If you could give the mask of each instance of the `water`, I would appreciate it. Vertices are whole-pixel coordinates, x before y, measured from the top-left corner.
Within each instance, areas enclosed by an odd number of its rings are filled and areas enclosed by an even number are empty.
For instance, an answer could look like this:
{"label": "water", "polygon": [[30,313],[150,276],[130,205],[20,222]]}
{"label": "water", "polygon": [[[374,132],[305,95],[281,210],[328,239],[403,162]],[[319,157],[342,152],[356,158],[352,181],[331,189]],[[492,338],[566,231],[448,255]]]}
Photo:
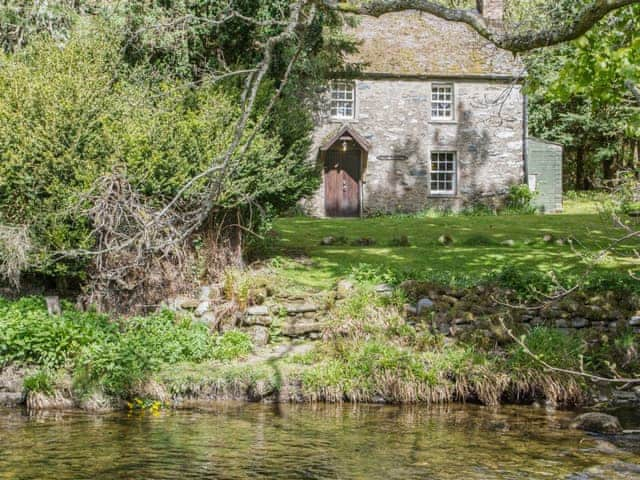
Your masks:
{"label": "water", "polygon": [[143,479],[403,479],[465,480],[514,479],[640,479],[640,451],[618,450],[610,444],[564,427],[575,414],[513,407],[495,409],[473,406],[425,407],[302,405],[222,404],[212,408],[184,411],[165,411],[158,415],[117,413],[94,415],[78,412],[50,413],[28,416],[17,410],[0,410],[0,479],[90,479],[94,480]]}

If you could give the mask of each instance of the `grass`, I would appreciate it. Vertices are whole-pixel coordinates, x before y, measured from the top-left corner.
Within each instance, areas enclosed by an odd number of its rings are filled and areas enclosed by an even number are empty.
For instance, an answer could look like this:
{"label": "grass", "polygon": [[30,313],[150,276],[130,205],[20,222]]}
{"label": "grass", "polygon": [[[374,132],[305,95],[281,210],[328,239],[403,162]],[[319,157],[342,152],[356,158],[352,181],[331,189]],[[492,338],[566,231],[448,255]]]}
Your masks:
{"label": "grass", "polygon": [[[383,267],[398,271],[467,276],[479,275],[508,264],[525,269],[578,274],[586,268],[585,255],[596,253],[621,234],[609,222],[595,211],[592,203],[577,199],[571,201],[569,213],[550,215],[472,216],[455,215],[438,217],[422,216],[395,216],[360,219],[316,219],[300,217],[276,219],[273,226],[280,236],[275,247],[275,254],[283,256],[302,253],[312,260],[312,265],[304,265],[294,262],[282,262],[282,273],[291,280],[309,287],[322,288],[349,274],[363,264]],[[618,256],[613,255],[598,265],[597,269],[624,271],[638,266],[637,262],[624,257],[624,251],[618,251]],[[370,236],[376,240],[375,245],[362,247],[349,244],[345,245],[322,246],[319,241],[326,236],[345,237],[351,240]],[[575,249],[568,245],[542,241],[545,234],[552,235],[554,239],[575,238]],[[448,234],[453,240],[453,244],[444,246],[437,240]],[[409,246],[399,246],[395,239],[407,235]]]}

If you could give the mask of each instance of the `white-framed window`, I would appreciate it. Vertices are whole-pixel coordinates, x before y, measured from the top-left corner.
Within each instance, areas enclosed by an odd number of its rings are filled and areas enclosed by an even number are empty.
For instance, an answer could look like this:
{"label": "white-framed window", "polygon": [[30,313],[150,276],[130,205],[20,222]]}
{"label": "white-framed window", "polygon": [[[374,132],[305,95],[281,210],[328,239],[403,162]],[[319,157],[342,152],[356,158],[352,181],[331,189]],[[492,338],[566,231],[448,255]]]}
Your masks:
{"label": "white-framed window", "polygon": [[456,193],[456,156],[455,152],[431,152],[431,158],[430,181],[430,193],[437,195],[452,195]]}
{"label": "white-framed window", "polygon": [[353,119],[355,115],[356,98],[355,97],[355,84],[351,82],[337,81],[339,82],[332,82],[331,87],[330,113],[332,118],[339,119]]}
{"label": "white-framed window", "polygon": [[431,93],[431,120],[453,120],[454,89],[452,84],[432,84]]}

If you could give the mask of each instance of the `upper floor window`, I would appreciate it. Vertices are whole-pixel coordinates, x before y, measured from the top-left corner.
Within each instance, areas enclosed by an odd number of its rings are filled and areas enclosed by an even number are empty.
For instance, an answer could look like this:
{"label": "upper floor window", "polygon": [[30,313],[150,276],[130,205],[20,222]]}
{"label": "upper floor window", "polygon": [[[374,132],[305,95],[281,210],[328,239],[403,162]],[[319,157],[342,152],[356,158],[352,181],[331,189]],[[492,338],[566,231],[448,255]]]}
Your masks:
{"label": "upper floor window", "polygon": [[431,120],[453,120],[453,84],[433,84],[431,91]]}
{"label": "upper floor window", "polygon": [[330,106],[332,118],[341,119],[353,119],[355,116],[355,85],[350,82],[333,82],[331,86],[331,102]]}
{"label": "upper floor window", "polygon": [[430,182],[430,194],[452,195],[456,193],[456,156],[454,152],[431,152],[431,159]]}

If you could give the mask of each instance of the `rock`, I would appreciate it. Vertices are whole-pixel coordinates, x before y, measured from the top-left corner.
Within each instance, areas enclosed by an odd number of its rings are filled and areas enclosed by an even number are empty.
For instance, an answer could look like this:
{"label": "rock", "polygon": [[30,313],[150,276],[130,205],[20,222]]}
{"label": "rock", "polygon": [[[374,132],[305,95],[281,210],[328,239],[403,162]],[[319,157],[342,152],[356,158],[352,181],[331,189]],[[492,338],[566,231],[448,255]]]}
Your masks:
{"label": "rock", "polygon": [[258,325],[268,327],[274,322],[270,316],[244,316],[242,323],[245,326],[251,326]]}
{"label": "rock", "polygon": [[447,235],[442,235],[438,238],[438,242],[442,245],[447,246],[453,244],[453,239],[450,235],[446,234]]}
{"label": "rock", "polygon": [[393,286],[386,283],[385,283],[375,286],[374,289],[375,293],[381,296],[389,297],[393,294],[393,290],[394,290]]}
{"label": "rock", "polygon": [[185,297],[178,297],[175,302],[176,306],[180,309],[193,310],[197,309],[201,302],[197,299]]}
{"label": "rock", "polygon": [[404,312],[406,315],[417,315],[417,308],[411,305],[407,304],[406,304],[403,306]]}
{"label": "rock", "polygon": [[304,304],[299,304],[301,305],[291,304],[285,305],[286,310],[289,315],[294,315],[299,313],[314,312],[318,311],[318,307],[316,305],[309,303]]}
{"label": "rock", "polygon": [[219,323],[219,329],[221,333],[224,333],[231,330],[235,329],[237,324],[237,320],[235,316],[231,315],[224,317]]}
{"label": "rock", "polygon": [[566,319],[562,318],[560,318],[555,320],[555,324],[556,328],[558,328],[565,329],[569,327],[569,323]]}
{"label": "rock", "polygon": [[60,301],[58,296],[48,296],[46,297],[45,298],[46,304],[49,315],[59,315],[62,313],[61,310]]}
{"label": "rock", "polygon": [[286,336],[293,337],[301,336],[313,333],[315,332],[320,333],[327,327],[327,322],[313,322],[305,321],[303,322],[289,322],[282,325],[281,330],[282,334]]}
{"label": "rock", "polygon": [[564,246],[565,244],[565,240],[561,239],[557,239],[555,242],[556,245],[560,246]]}
{"label": "rock", "polygon": [[195,316],[199,317],[203,315],[208,311],[211,309],[211,305],[209,301],[202,301],[198,306],[194,312]]}
{"label": "rock", "polygon": [[579,329],[584,328],[588,326],[589,325],[589,321],[583,318],[576,318],[571,321],[571,327]]}
{"label": "rock", "polygon": [[248,316],[267,316],[269,315],[269,311],[267,306],[261,305],[258,305],[247,308],[246,312],[244,313]]}
{"label": "rock", "polygon": [[269,329],[263,326],[256,325],[248,328],[247,332],[251,339],[254,346],[264,346],[269,343],[270,337]]}
{"label": "rock", "polygon": [[640,315],[633,315],[629,321],[629,326],[640,326]]}
{"label": "rock", "polygon": [[617,434],[622,433],[623,429],[617,417],[599,412],[588,412],[580,415],[574,419],[570,426],[572,428],[600,434]]}
{"label": "rock", "polygon": [[545,234],[542,239],[546,243],[551,243],[553,240],[553,235],[549,234]]}
{"label": "rock", "polygon": [[332,236],[328,236],[326,237],[325,237],[321,240],[320,244],[324,246],[329,246],[334,244],[336,239]]}
{"label": "rock", "polygon": [[16,407],[22,404],[24,400],[22,393],[18,392],[0,392],[0,406],[5,407]]}
{"label": "rock", "polygon": [[501,242],[502,247],[503,246],[506,246],[511,247],[515,246],[515,241],[511,239],[508,239]]}
{"label": "rock", "polygon": [[202,301],[211,300],[221,297],[221,291],[219,287],[215,285],[205,285],[200,287],[199,299]]}
{"label": "rock", "polygon": [[341,280],[337,283],[336,294],[336,299],[344,299],[348,297],[355,290],[355,286],[352,281],[346,280]]}
{"label": "rock", "polygon": [[200,323],[201,322],[209,325],[210,327],[215,328],[218,326],[218,319],[215,313],[211,311],[208,311],[203,314],[199,319]]}
{"label": "rock", "polygon": [[434,307],[434,303],[431,299],[424,297],[419,300],[416,307],[416,315],[420,315],[426,310],[432,309]]}
{"label": "rock", "polygon": [[439,298],[443,301],[453,306],[454,305],[456,305],[459,301],[458,299],[452,296],[448,295],[443,295]]}

